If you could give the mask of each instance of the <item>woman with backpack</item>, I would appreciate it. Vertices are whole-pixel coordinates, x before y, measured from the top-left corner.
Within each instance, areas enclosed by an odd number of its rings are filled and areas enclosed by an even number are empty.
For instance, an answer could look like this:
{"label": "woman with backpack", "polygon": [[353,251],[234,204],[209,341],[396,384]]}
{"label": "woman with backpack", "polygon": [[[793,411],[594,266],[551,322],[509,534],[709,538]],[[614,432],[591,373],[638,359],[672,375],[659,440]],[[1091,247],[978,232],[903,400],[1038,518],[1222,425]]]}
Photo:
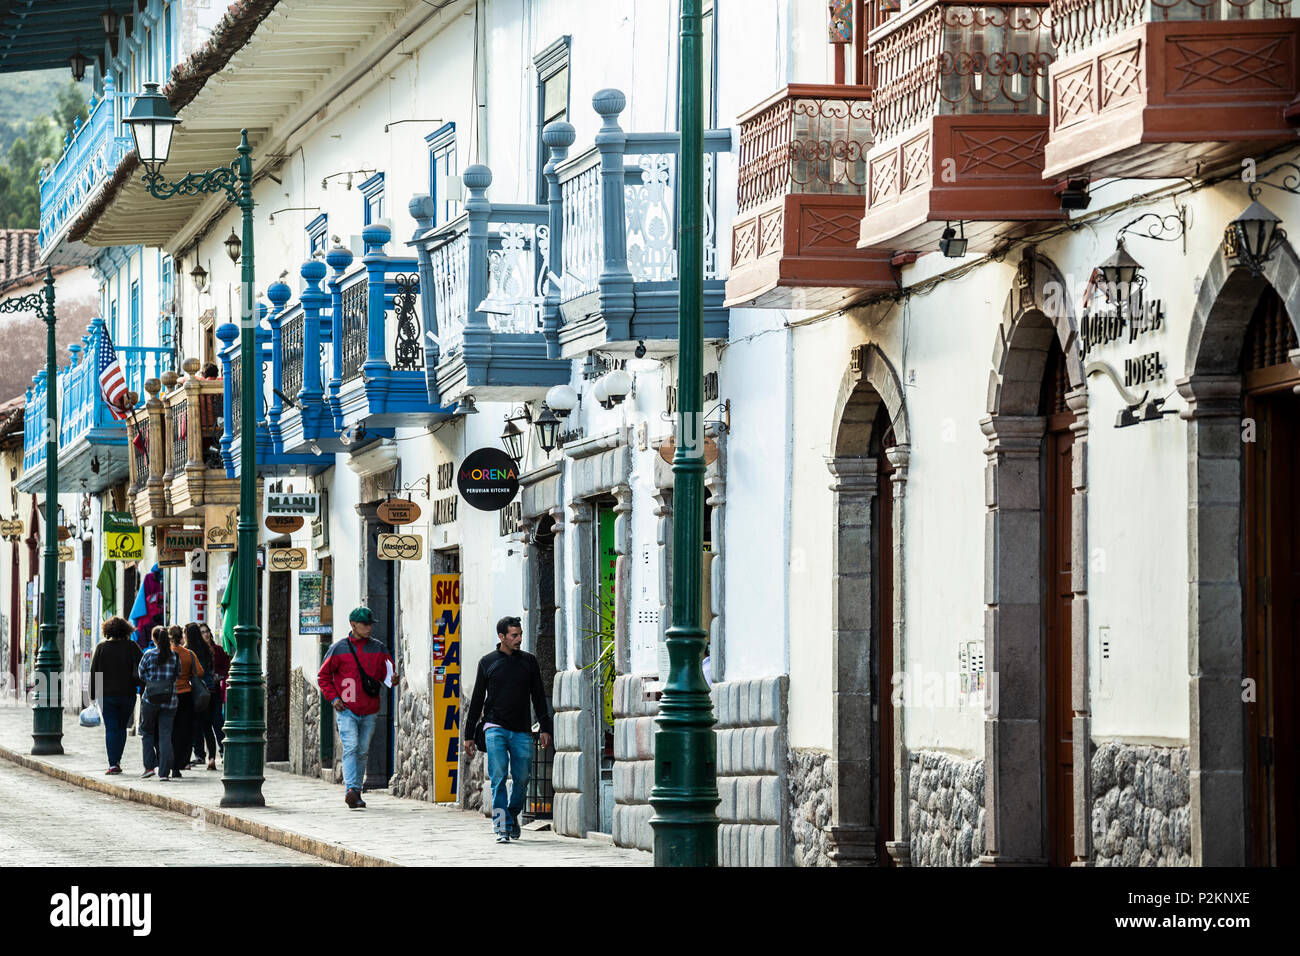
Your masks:
{"label": "woman with backpack", "polygon": [[214,664],[212,649],[204,639],[198,623],[188,623],[184,630],[184,646],[193,652],[199,663],[202,675],[199,679],[208,692],[209,700],[207,708],[200,712],[196,709],[193,721],[193,734],[192,743],[194,759],[189,765],[192,769],[202,766],[206,760],[207,770],[216,770],[217,745],[212,718],[215,705],[217,673]]}
{"label": "woman with backpack", "polygon": [[178,656],[171,649],[167,628],[157,626],[152,629],[152,644],[144,652],[137,669],[138,680],[143,687],[140,722],[144,767],[142,777],[147,778],[158,772],[160,782],[165,782],[173,771],[172,731],[177,705],[175,686],[179,668]]}
{"label": "woman with backpack", "polygon": [[173,625],[168,630],[172,650],[178,659],[178,673],[176,685],[177,708],[172,730],[173,757],[171,776],[180,779],[182,767],[188,768],[193,742],[193,726],[196,710],[205,720],[208,697],[206,687],[198,680],[205,672],[194,652],[184,646],[184,633],[180,627]]}

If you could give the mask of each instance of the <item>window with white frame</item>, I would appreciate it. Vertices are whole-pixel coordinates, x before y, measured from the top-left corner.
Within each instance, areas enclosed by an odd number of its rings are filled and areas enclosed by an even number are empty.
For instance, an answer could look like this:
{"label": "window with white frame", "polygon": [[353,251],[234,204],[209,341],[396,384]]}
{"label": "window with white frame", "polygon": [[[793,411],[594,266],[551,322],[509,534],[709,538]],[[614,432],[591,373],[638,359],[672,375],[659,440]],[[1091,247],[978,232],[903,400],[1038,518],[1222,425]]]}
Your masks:
{"label": "window with white frame", "polygon": [[380,171],[360,184],[359,189],[363,197],[363,225],[368,226],[379,221],[384,218],[384,190],[385,174]]}
{"label": "window with white frame", "polygon": [[439,227],[459,215],[459,202],[460,190],[456,188],[458,169],[456,150],[455,123],[448,123],[425,138],[430,151],[429,162],[429,194],[434,202],[435,216],[434,225]]}
{"label": "window with white frame", "polygon": [[326,242],[328,227],[328,219],[326,214],[322,214],[307,225],[306,230],[308,241],[308,257],[314,257],[317,253],[324,254],[327,250]]}

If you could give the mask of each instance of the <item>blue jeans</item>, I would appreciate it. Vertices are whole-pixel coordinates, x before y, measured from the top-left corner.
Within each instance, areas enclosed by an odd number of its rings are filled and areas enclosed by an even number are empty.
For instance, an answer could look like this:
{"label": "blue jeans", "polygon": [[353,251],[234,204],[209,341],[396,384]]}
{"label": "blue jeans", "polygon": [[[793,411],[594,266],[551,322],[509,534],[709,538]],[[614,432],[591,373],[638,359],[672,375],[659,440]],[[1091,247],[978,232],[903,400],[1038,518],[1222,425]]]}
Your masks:
{"label": "blue jeans", "polygon": [[[173,723],[177,710],[176,706],[162,707],[142,698],[140,729],[145,770],[156,769],[160,777],[167,777],[173,769]],[[174,695],[168,701],[175,699]]]}
{"label": "blue jeans", "polygon": [[375,727],[377,714],[358,716],[347,708],[335,711],[336,721],[343,750],[342,763],[345,786],[348,789],[362,790],[368,755],[368,750]]}
{"label": "blue jeans", "polygon": [[[485,739],[488,761],[488,770],[493,800],[493,820],[494,832],[508,832],[515,823],[524,805],[534,749],[534,739],[532,733],[511,731],[498,727],[486,728]],[[508,802],[506,785],[507,769],[512,780]]]}
{"label": "blue jeans", "polygon": [[107,754],[110,767],[120,767],[121,758],[126,744],[128,726],[132,717],[135,701],[134,696],[107,696],[98,701],[104,724]]}

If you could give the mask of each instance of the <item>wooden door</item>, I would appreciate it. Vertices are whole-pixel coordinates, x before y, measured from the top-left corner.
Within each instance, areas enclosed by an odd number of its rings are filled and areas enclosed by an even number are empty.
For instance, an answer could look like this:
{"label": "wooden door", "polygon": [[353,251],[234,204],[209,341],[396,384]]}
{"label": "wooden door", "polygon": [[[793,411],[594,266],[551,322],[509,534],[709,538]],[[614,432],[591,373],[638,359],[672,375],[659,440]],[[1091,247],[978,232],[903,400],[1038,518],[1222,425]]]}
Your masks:
{"label": "wooden door", "polygon": [[1055,348],[1045,376],[1043,410],[1046,415],[1046,434],[1044,443],[1043,570],[1043,597],[1045,685],[1045,764],[1046,768],[1048,859],[1052,865],[1067,866],[1074,860],[1071,609],[1073,595],[1071,580],[1072,563],[1071,518],[1073,432],[1069,429],[1076,419],[1064,400],[1068,384],[1063,354]]}

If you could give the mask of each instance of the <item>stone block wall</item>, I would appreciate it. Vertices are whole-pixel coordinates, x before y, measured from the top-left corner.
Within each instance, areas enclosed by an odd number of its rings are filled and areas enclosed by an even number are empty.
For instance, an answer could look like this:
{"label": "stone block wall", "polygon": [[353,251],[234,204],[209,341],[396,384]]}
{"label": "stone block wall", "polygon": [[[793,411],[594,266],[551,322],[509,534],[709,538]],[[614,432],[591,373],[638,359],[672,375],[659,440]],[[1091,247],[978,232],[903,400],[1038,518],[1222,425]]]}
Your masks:
{"label": "stone block wall", "polygon": [[289,760],[291,772],[314,777],[319,776],[321,768],[319,744],[320,712],[320,694],[314,683],[307,679],[301,668],[295,668],[291,674],[289,692]]}
{"label": "stone block wall", "polygon": [[484,816],[491,816],[491,798],[488,792],[487,763],[485,754],[477,752],[471,759],[462,752],[459,763],[457,794],[457,805],[465,810],[482,812]]}
{"label": "stone block wall", "polygon": [[814,749],[791,749],[787,755],[788,771],[786,786],[788,797],[789,838],[792,864],[799,867],[831,866],[828,828],[831,822],[832,806],[832,762],[830,752]]}
{"label": "stone block wall", "polygon": [[428,694],[416,691],[406,691],[399,695],[394,775],[389,782],[393,795],[422,800],[432,800],[433,796],[431,755],[432,741],[431,701]]}
{"label": "stone block wall", "polygon": [[648,823],[654,811],[649,803],[649,796],[654,784],[654,718],[658,711],[658,702],[645,700],[641,676],[627,675],[616,678],[614,689],[614,763],[613,780],[615,805],[613,814],[612,835],[616,845],[653,851],[653,831]]}
{"label": "stone block wall", "polygon": [[788,676],[719,683],[711,688],[716,721],[718,790],[720,795],[719,862],[722,866],[783,866],[791,862],[784,823],[788,816],[787,771],[787,710]]}
{"label": "stone block wall", "polygon": [[580,837],[586,836],[585,802],[591,795],[584,796],[583,783],[588,772],[583,754],[581,729],[583,717],[582,702],[588,673],[578,670],[566,670],[556,674],[553,691],[555,746],[553,773],[554,794],[553,817],[553,830],[562,835]]}
{"label": "stone block wall", "polygon": [[1189,749],[1102,743],[1094,749],[1090,769],[1093,800],[1091,820],[1095,866],[1191,866],[1190,765]]}
{"label": "stone block wall", "polygon": [[909,755],[912,764],[909,779],[909,812],[911,847],[912,866],[976,866],[985,846],[985,780],[983,760],[967,760],[942,752],[920,751]]}

